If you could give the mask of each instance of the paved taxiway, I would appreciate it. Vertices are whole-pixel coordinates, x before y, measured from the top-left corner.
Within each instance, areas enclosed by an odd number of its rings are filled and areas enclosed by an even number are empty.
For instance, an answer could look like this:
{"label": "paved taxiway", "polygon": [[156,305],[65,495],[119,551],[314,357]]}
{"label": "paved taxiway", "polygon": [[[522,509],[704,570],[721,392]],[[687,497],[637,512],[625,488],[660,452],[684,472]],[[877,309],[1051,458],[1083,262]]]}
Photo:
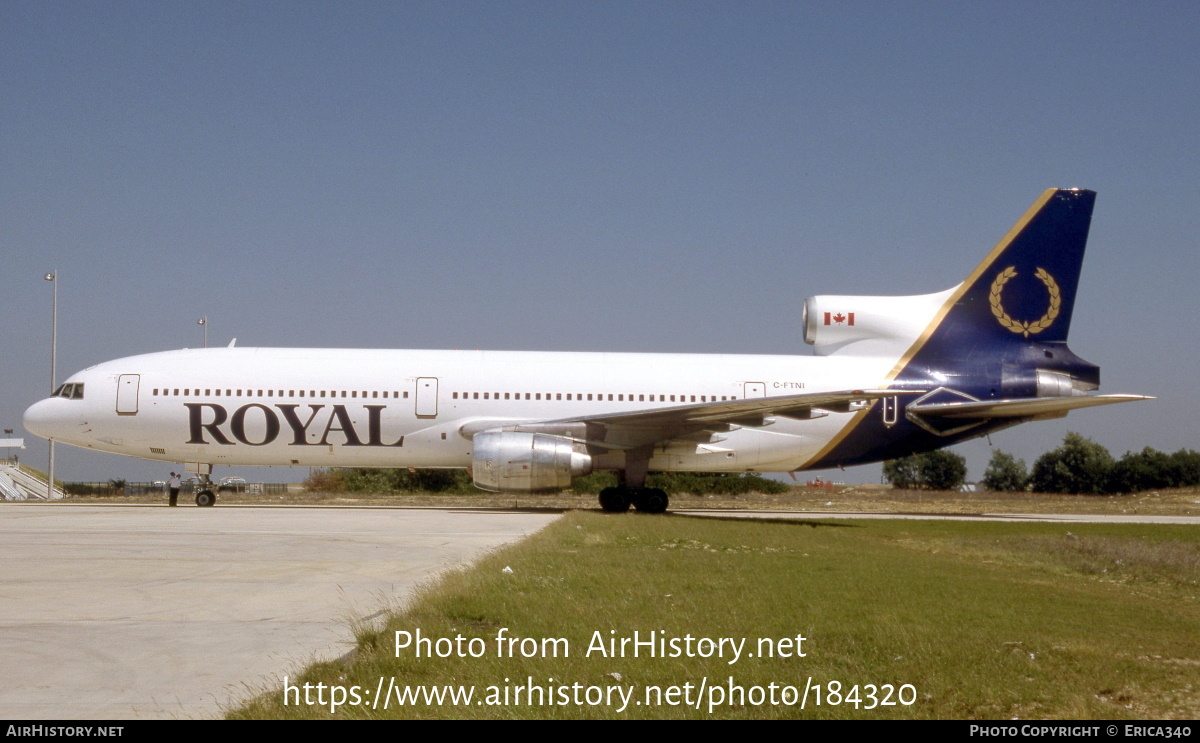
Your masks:
{"label": "paved taxiway", "polygon": [[312,659],[340,657],[354,646],[349,623],[399,604],[415,585],[484,551],[535,532],[557,517],[553,514],[375,508],[92,506],[53,504],[0,504],[0,627],[3,639],[0,660],[0,717],[23,719],[216,717],[226,705],[255,689],[279,687],[282,676]]}

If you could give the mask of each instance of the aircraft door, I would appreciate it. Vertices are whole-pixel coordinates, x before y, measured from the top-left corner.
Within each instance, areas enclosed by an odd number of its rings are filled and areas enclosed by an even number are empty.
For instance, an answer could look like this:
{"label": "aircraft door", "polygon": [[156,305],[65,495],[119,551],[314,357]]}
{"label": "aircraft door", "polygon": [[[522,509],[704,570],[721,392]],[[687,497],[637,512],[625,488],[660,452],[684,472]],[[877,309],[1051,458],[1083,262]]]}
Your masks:
{"label": "aircraft door", "polygon": [[424,377],[416,379],[416,417],[421,418],[433,418],[437,417],[438,397],[438,378],[432,377]]}
{"label": "aircraft door", "polygon": [[744,396],[746,399],[766,397],[766,388],[765,383],[759,382],[746,382],[744,385]]}
{"label": "aircraft door", "polygon": [[124,374],[119,376],[117,385],[116,414],[121,415],[136,415],[138,411],[138,392],[140,381],[140,375],[134,374]]}

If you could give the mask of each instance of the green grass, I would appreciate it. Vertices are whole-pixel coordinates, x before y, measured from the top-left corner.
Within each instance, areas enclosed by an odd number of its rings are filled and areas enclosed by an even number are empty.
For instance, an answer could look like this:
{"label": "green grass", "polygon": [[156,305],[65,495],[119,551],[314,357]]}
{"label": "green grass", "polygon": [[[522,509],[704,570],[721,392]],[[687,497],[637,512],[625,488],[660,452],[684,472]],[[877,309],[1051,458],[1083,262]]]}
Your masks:
{"label": "green grass", "polygon": [[[358,628],[359,650],[350,660],[315,665],[289,682],[355,687],[366,705],[343,705],[332,714],[328,706],[285,703],[281,684],[228,714],[232,717],[653,718],[1196,718],[1200,713],[1200,589],[1196,582],[1200,537],[1193,528],[1167,526],[891,521],[819,522],[756,522],[575,512],[519,545],[501,550],[427,588],[382,629]],[[867,702],[815,705],[812,691],[806,705],[761,703],[695,705],[644,704],[647,687],[693,687],[731,684],[746,689],[776,687],[841,683],[843,696],[868,684],[912,685],[914,704],[863,709]],[[741,659],[688,657],[586,657],[592,637],[631,637],[634,631],[680,637],[746,639]],[[403,685],[474,686],[477,701],[491,687],[509,687],[509,704],[370,706],[381,678]],[[526,687],[528,678],[542,688],[573,685],[632,689],[632,702],[622,712],[609,705],[513,703],[513,686]],[[480,638],[485,657],[417,658],[410,648],[395,652],[395,631],[417,631],[430,638]],[[497,657],[496,635],[503,627],[509,637],[566,640],[568,657]],[[756,658],[758,638],[793,638],[803,634],[805,657]]]}

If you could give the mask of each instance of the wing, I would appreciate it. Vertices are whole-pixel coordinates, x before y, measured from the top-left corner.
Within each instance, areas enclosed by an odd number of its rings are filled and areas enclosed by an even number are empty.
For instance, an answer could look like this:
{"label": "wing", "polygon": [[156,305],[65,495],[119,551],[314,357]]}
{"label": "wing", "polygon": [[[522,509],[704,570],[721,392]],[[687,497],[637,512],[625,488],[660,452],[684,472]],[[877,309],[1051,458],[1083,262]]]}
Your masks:
{"label": "wing", "polygon": [[611,449],[628,449],[685,437],[706,437],[714,433],[727,432],[743,426],[762,426],[771,424],[773,416],[807,419],[822,417],[830,412],[848,412],[859,408],[876,399],[898,395],[919,394],[925,391],[908,391],[873,389],[828,392],[692,404],[644,410],[538,421],[508,421],[493,419],[477,419],[466,424],[459,429],[468,438],[481,431],[497,429],[568,436],[595,446]]}

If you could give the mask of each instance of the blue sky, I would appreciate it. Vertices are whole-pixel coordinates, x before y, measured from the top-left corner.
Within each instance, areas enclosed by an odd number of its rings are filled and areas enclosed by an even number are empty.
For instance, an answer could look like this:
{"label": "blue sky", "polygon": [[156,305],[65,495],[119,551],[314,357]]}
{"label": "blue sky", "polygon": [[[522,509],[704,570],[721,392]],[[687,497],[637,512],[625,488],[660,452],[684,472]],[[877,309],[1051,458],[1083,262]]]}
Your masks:
{"label": "blue sky", "polygon": [[[1193,382],[1197,363],[1198,102],[1200,5],[1180,2],[812,3],[481,2],[27,3],[0,3],[0,233],[6,317],[0,329],[0,424],[19,430],[23,408],[48,392],[51,287],[42,274],[60,271],[58,379],[102,359],[201,344],[197,318],[207,315],[212,345],[390,347],[808,354],[798,316],[804,297],[815,294],[909,294],[943,290],[961,280],[1046,187],[1086,187],[1099,192],[1071,337],[1072,350],[1103,368],[1103,391],[1157,395],[1158,401],[1073,413],[1067,420],[1026,425],[991,437],[993,445],[1031,461],[1075,429],[1120,454],[1129,449],[1200,447]],[[150,479],[173,467],[60,447],[56,472],[65,479]],[[978,479],[991,453],[986,440],[958,445]],[[45,444],[29,435],[23,459],[44,466]],[[304,472],[245,470],[249,479],[297,479]],[[837,475],[850,482],[879,480],[876,465]]]}

